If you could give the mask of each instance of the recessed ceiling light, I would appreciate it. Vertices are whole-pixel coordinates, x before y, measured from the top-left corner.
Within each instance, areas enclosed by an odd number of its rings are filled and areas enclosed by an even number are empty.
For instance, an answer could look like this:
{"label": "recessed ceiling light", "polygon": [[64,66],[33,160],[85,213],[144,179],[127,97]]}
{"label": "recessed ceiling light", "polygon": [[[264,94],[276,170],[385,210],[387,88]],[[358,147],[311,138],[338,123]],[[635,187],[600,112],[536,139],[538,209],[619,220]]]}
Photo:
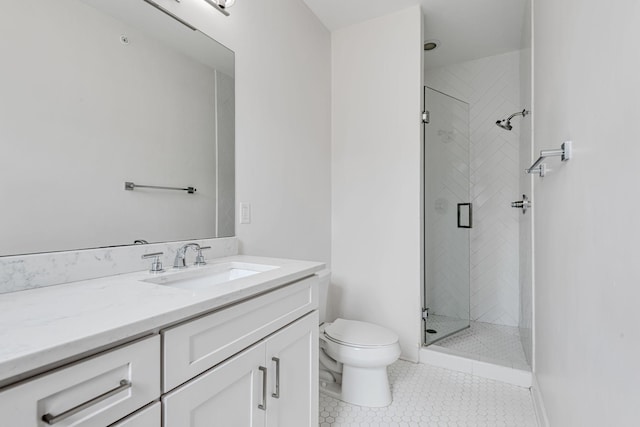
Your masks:
{"label": "recessed ceiling light", "polygon": [[440,43],[440,41],[436,40],[426,40],[424,44],[424,50],[427,51],[432,51],[439,47]]}

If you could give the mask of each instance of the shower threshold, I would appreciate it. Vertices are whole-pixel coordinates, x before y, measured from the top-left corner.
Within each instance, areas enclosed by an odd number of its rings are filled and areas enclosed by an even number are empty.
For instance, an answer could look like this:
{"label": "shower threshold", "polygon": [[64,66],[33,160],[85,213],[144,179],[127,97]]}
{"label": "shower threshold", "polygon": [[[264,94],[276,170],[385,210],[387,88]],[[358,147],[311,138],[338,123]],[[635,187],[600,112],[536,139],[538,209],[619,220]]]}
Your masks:
{"label": "shower threshold", "polygon": [[[496,365],[529,371],[531,370],[523,349],[520,336],[520,330],[516,327],[471,321],[469,326],[462,330],[456,332],[455,326],[460,330],[460,322],[466,322],[444,316],[430,316],[426,327],[438,330],[438,340],[436,344],[434,337],[429,341],[425,340],[425,346],[435,350],[442,349],[447,353],[470,359],[486,362]],[[446,331],[455,331],[449,333],[445,336]],[[433,336],[437,334],[425,334]]]}
{"label": "shower threshold", "polygon": [[[514,327],[478,322],[471,322],[470,326],[460,331],[451,333],[446,337],[442,337],[437,343],[427,344],[420,350],[420,362],[456,371],[463,372],[523,387],[530,387],[532,380],[531,368],[526,359],[520,339],[520,332],[518,328]],[[438,316],[429,316],[428,328],[436,328],[443,324],[446,330],[448,319],[431,319]],[[440,324],[431,320],[440,320]]]}
{"label": "shower threshold", "polygon": [[428,346],[447,338],[470,327],[470,322],[467,320],[445,316],[439,315],[429,315],[426,325],[424,336],[424,343]]}

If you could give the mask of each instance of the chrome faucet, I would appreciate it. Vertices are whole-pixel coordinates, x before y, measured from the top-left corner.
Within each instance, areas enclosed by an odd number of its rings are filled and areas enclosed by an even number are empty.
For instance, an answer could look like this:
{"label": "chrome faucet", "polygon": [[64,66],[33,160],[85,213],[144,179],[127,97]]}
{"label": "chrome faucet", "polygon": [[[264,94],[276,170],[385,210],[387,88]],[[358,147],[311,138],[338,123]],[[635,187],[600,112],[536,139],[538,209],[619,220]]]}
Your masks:
{"label": "chrome faucet", "polygon": [[189,248],[193,248],[200,253],[201,249],[200,245],[196,243],[189,243],[184,245],[177,251],[175,259],[173,268],[180,269],[187,267],[186,262],[186,253]]}

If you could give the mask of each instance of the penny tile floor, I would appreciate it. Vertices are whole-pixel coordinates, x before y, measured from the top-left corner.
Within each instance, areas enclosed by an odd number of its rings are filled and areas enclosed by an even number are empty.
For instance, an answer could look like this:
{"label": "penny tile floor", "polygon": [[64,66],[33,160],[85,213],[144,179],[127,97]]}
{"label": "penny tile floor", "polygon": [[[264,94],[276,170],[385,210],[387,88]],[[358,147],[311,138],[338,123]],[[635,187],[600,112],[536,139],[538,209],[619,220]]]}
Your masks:
{"label": "penny tile floor", "polygon": [[537,427],[531,395],[528,389],[423,364],[416,364],[400,360],[389,367],[389,376],[394,400],[390,406],[383,408],[367,408],[348,404],[325,395],[320,394],[320,427]]}

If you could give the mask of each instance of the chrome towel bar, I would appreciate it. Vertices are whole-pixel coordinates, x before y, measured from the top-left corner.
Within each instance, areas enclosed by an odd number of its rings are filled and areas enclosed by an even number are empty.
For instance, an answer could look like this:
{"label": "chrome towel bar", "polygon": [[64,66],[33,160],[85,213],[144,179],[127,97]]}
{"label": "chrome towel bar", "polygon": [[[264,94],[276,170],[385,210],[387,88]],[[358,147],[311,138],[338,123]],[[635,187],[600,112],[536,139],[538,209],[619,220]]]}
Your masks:
{"label": "chrome towel bar", "polygon": [[540,156],[533,165],[529,168],[524,171],[529,174],[539,174],[540,177],[544,177],[546,173],[546,166],[543,162],[545,158],[560,156],[562,161],[567,161],[571,159],[572,153],[572,141],[566,141],[562,144],[560,149],[550,150],[540,150]]}
{"label": "chrome towel bar", "polygon": [[197,189],[193,187],[182,188],[174,187],[157,186],[143,185],[139,185],[132,182],[125,182],[125,190],[132,191],[136,188],[146,188],[153,189],[170,190],[185,191],[190,194],[196,193]]}

